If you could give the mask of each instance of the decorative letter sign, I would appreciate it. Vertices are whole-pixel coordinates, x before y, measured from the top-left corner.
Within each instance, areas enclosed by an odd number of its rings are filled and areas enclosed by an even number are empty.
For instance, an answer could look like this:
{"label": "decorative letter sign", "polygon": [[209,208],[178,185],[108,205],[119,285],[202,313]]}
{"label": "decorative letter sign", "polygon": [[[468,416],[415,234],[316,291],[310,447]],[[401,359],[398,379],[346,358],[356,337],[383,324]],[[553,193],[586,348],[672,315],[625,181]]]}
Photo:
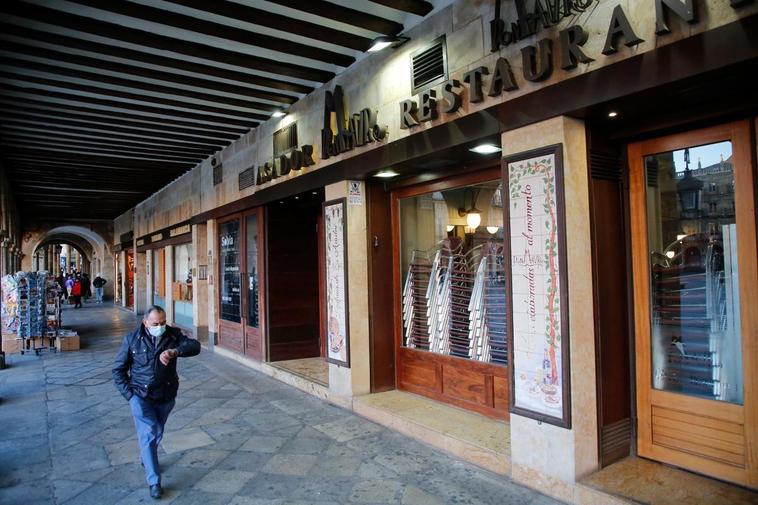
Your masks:
{"label": "decorative letter sign", "polygon": [[509,223],[509,243],[511,258],[509,281],[512,294],[509,321],[511,337],[511,412],[570,429],[567,280],[565,253],[565,223],[562,170],[562,144],[553,146],[508,157],[504,161],[504,177],[508,185],[505,221]]}
{"label": "decorative letter sign", "polygon": [[349,345],[348,306],[347,267],[346,198],[324,202],[323,206],[325,229],[325,267],[326,289],[326,307],[327,361],[342,366],[350,367]]}

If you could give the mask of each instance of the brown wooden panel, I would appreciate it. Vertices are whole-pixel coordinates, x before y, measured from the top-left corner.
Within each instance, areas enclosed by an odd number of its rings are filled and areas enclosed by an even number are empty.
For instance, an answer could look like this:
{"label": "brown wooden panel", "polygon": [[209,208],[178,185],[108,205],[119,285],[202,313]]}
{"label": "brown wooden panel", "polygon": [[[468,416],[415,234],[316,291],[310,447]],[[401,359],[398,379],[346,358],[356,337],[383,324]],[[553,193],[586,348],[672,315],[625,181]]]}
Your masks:
{"label": "brown wooden panel", "polygon": [[242,329],[241,324],[228,322],[220,319],[219,324],[219,344],[220,346],[238,353],[243,353],[243,346]]}
{"label": "brown wooden panel", "polygon": [[418,353],[408,353],[400,362],[398,368],[398,382],[406,389],[414,388],[414,392],[418,392],[418,390],[441,393],[441,387],[439,375],[439,366],[432,360],[426,359],[422,356],[417,356]]}
{"label": "brown wooden panel", "polygon": [[392,271],[392,247],[391,204],[390,193],[385,191],[382,182],[366,181],[368,214],[367,219],[368,236],[369,316],[371,375],[371,391],[375,393],[395,389],[395,354],[394,337],[393,286],[392,277],[387,273]]}
{"label": "brown wooden panel", "polygon": [[493,379],[494,404],[493,408],[498,411],[507,411],[509,403],[509,380],[505,377],[494,376]]}
{"label": "brown wooden panel", "polygon": [[455,364],[447,363],[443,365],[442,380],[442,390],[444,395],[450,397],[465,401],[479,404],[483,406],[491,406],[487,398],[491,398],[492,390],[490,385],[489,397],[486,389],[487,383],[485,375],[474,370],[470,370]]}

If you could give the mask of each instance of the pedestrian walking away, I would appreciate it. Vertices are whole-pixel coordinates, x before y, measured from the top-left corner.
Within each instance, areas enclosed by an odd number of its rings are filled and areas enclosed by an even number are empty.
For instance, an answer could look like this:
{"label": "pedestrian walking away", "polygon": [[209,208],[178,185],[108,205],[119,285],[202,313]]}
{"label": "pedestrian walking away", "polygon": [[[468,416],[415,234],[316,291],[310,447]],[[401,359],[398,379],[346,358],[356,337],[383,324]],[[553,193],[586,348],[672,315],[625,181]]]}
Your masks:
{"label": "pedestrian walking away", "polygon": [[88,273],[83,273],[81,277],[82,285],[82,294],[85,299],[88,300],[92,297],[91,282]]}
{"label": "pedestrian walking away", "polygon": [[82,290],[83,292],[81,277],[77,276],[73,283],[70,294],[70,298],[74,301],[74,308],[78,308],[82,307]]}
{"label": "pedestrian walking away", "polygon": [[95,291],[95,303],[103,303],[103,298],[104,286],[107,281],[103,278],[101,273],[98,273],[96,277],[92,282],[92,286],[94,287]]}
{"label": "pedestrian walking away", "polygon": [[138,328],[124,337],[114,363],[112,373],[116,387],[129,403],[132,412],[140,449],[140,455],[151,497],[157,499],[162,496],[161,475],[157,451],[162,439],[167,418],[174,406],[178,388],[177,359],[195,356],[200,353],[200,342],[184,335],[181,331],[166,324],[166,314],[162,307],[154,305],[146,310],[144,317]]}

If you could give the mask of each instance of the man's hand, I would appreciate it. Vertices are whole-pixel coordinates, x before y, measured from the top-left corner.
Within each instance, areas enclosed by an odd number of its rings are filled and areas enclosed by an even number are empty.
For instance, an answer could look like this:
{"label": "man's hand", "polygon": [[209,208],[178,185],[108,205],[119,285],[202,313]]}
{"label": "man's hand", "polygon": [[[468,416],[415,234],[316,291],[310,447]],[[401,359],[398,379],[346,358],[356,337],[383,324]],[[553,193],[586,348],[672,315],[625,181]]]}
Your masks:
{"label": "man's hand", "polygon": [[165,366],[167,366],[171,360],[177,357],[178,353],[179,352],[175,349],[171,349],[164,351],[161,353],[159,358],[161,363]]}

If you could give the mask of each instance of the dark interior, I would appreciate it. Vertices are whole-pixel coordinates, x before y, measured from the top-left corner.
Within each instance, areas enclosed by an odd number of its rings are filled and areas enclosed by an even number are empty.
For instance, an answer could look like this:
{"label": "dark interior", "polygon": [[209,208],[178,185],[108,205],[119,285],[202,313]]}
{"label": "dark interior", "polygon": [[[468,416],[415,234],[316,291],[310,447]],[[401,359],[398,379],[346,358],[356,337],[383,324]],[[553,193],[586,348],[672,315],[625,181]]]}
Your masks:
{"label": "dark interior", "polygon": [[271,203],[267,207],[267,274],[270,281],[268,287],[268,309],[269,361],[277,361],[315,357],[320,356],[320,292],[319,275],[320,257],[318,243],[318,226],[321,216],[322,192],[315,191]]}

